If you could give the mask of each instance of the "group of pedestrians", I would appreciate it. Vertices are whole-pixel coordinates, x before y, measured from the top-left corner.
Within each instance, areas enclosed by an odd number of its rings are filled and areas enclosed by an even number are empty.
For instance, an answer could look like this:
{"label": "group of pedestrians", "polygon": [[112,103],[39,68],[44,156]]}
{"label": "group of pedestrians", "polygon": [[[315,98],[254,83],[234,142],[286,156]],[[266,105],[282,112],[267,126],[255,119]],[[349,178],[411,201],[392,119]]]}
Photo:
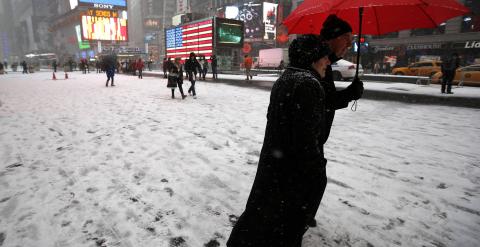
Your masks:
{"label": "group of pedestrians", "polygon": [[[167,78],[167,87],[171,89],[171,99],[175,98],[175,90],[178,86],[182,99],[184,99],[187,97],[183,90],[183,82],[184,78],[183,73],[186,72],[186,77],[190,82],[190,86],[187,92],[190,95],[195,99],[197,98],[196,89],[195,85],[198,78],[200,80],[205,80],[208,72],[208,68],[209,62],[205,57],[202,57],[201,61],[198,61],[195,53],[191,52],[188,58],[183,65],[180,57],[176,57],[174,61],[172,62],[171,58],[164,58],[163,63],[163,68],[164,78]],[[210,56],[213,78],[214,79],[218,79],[217,70],[217,59],[215,55]]]}

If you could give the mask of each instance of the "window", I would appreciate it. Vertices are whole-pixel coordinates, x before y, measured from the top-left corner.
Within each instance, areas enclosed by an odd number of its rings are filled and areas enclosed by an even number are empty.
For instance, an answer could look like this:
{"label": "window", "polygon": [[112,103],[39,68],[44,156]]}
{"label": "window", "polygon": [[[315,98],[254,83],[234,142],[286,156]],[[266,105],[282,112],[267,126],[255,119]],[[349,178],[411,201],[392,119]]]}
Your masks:
{"label": "window", "polygon": [[445,29],[446,23],[442,23],[436,28],[417,29],[415,29],[411,30],[411,36],[419,36],[434,35],[443,34],[445,33]]}
{"label": "window", "polygon": [[389,33],[381,35],[376,35],[372,36],[372,39],[377,39],[392,38],[398,38],[399,34],[398,32],[392,32],[390,33]]}

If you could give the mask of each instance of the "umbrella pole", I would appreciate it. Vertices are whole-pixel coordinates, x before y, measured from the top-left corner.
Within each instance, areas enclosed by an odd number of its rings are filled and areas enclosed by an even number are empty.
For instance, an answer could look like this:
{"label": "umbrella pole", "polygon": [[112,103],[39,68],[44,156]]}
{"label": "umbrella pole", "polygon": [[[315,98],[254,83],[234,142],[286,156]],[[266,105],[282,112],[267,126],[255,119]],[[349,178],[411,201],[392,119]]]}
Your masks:
{"label": "umbrella pole", "polygon": [[357,39],[357,55],[356,70],[355,79],[359,80],[358,79],[358,75],[360,58],[360,44],[361,46],[360,42],[362,33],[362,29],[363,11],[363,7],[360,7],[359,10],[359,31]]}

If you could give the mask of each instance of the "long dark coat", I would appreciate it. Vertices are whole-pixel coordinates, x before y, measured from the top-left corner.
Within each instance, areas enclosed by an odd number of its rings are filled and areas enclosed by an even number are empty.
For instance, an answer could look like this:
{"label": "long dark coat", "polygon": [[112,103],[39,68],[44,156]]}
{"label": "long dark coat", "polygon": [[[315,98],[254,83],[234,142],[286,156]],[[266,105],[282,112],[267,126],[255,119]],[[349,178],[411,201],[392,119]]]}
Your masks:
{"label": "long dark coat", "polygon": [[[325,167],[326,163],[323,152],[323,140],[325,136],[325,111],[326,101],[324,89],[321,85],[315,72],[289,67],[275,83],[272,89],[268,110],[266,131],[255,180],[245,210],[232,230],[227,246],[232,247],[244,247],[248,246],[263,247],[284,247],[299,246],[299,242],[307,228],[307,222],[313,218],[322,196],[326,183]],[[321,194],[317,189],[321,187]]]}
{"label": "long dark coat", "polygon": [[177,84],[183,84],[183,70],[181,64],[179,69],[174,62],[168,66],[169,70],[168,80],[167,87],[170,88],[176,88],[177,86]]}

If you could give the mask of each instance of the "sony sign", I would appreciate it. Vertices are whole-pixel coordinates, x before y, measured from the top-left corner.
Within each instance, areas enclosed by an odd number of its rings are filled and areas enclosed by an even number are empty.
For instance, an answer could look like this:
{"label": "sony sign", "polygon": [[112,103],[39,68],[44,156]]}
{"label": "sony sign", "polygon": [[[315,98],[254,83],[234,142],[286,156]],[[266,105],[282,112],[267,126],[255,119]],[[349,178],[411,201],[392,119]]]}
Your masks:
{"label": "sony sign", "polygon": [[467,41],[465,44],[465,49],[478,48],[480,48],[480,41]]}
{"label": "sony sign", "polygon": [[114,7],[114,5],[108,4],[106,4],[94,3],[94,8],[107,9],[113,9]]}

